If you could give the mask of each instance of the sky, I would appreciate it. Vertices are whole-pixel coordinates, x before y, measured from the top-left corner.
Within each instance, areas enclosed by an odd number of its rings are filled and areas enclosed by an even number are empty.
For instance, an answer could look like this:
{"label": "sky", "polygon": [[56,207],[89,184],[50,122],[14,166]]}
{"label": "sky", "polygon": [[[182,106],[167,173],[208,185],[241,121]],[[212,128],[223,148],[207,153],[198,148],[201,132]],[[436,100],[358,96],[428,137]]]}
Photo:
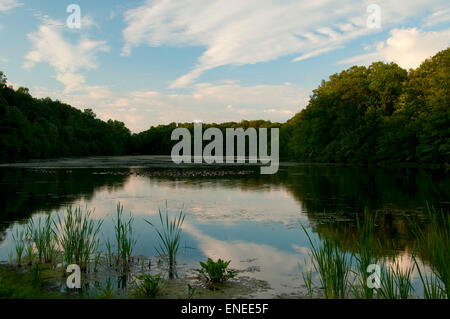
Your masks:
{"label": "sky", "polygon": [[[376,61],[394,62],[406,69],[419,67],[421,61],[450,46],[450,6],[446,0],[373,1],[347,0],[334,1],[326,0],[145,0],[111,1],[73,0],[0,0],[0,70],[6,74],[9,85],[27,87],[34,97],[57,99],[80,109],[92,108],[99,118],[121,120],[136,134],[155,125],[199,120],[210,123],[260,119],[284,122],[305,107],[313,90],[331,75],[354,65],[368,65]],[[67,10],[72,3],[80,9],[80,25],[74,27],[78,10]]]}

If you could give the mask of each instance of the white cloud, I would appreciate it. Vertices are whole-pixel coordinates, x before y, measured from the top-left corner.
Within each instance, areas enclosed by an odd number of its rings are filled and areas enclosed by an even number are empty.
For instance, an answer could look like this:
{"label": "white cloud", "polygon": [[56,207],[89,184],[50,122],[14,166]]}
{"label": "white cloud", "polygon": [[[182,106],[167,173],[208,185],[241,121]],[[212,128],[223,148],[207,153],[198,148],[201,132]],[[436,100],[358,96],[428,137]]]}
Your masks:
{"label": "white cloud", "polygon": [[[127,25],[123,32],[125,43],[122,54],[130,55],[133,48],[145,44],[152,46],[202,46],[206,49],[190,72],[180,77],[171,84],[173,88],[188,86],[204,72],[215,67],[227,65],[242,65],[270,61],[280,57],[295,54],[302,54],[295,60],[300,60],[332,50],[340,46],[345,42],[368,33],[377,31],[366,27],[367,14],[366,7],[372,1],[343,0],[337,5],[330,0],[302,1],[295,0],[276,2],[269,0],[250,0],[243,2],[239,0],[196,0],[188,1],[166,0],[157,1],[147,0],[142,6],[125,11],[125,21]],[[446,2],[441,0],[431,0],[427,2],[420,0],[410,0],[406,6],[399,1],[377,0],[382,10],[382,27],[389,26],[409,18],[421,15],[431,7],[438,9],[446,7]]]}
{"label": "white cloud", "polygon": [[192,122],[197,119],[201,119],[206,122],[220,122],[259,119],[284,122],[291,117],[308,103],[311,90],[298,87],[288,83],[281,85],[266,85],[244,86],[233,83],[217,84],[202,83],[195,85],[191,93],[180,94],[164,93],[153,91],[139,91],[121,94],[106,86],[84,86],[80,92],[62,92],[58,94],[41,88],[31,92],[39,97],[50,96],[80,108],[93,108],[100,118],[106,120],[111,118],[123,121],[134,132],[146,130],[152,125],[175,122]]}
{"label": "white cloud", "polygon": [[322,54],[337,49],[337,47],[331,47],[328,47],[315,50],[311,51],[293,59],[293,62],[297,62],[311,58]]}
{"label": "white cloud", "polygon": [[60,27],[62,23],[52,20],[47,17],[44,24],[40,25],[37,32],[27,34],[33,48],[27,53],[24,67],[28,69],[33,68],[36,63],[45,62],[52,66],[57,73],[56,77],[58,81],[64,84],[66,92],[82,90],[85,82],[85,77],[78,72],[85,70],[91,70],[97,68],[96,55],[100,52],[106,52],[110,50],[104,41],[96,41],[89,39],[86,35],[81,35],[78,43],[73,44],[64,38],[64,29]]}
{"label": "white cloud", "polygon": [[0,12],[3,11],[8,11],[16,7],[23,6],[21,5],[23,4],[16,0],[0,0]]}
{"label": "white cloud", "polygon": [[99,28],[99,26],[95,21],[93,17],[90,15],[86,14],[82,16],[81,23],[81,28],[89,28],[94,27]]}
{"label": "white cloud", "polygon": [[374,51],[369,53],[347,59],[340,62],[342,64],[351,64],[368,65],[375,61],[379,61],[394,62],[403,68],[407,69],[412,68],[417,68],[426,59],[437,53],[437,52],[446,48],[450,45],[450,29],[439,31],[425,31],[415,28],[408,29],[394,29],[390,32],[390,36],[386,41],[377,44]]}
{"label": "white cloud", "polygon": [[436,25],[441,23],[445,23],[450,21],[450,9],[446,9],[440,10],[435,12],[427,17],[424,22],[424,27],[428,27]]}

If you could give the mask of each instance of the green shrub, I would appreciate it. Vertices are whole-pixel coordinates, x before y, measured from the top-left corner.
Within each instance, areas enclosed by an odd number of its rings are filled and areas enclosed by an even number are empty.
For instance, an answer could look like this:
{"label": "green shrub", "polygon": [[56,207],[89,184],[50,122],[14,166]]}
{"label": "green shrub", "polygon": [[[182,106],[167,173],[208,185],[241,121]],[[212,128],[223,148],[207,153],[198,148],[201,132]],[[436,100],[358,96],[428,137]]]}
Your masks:
{"label": "green shrub", "polygon": [[163,281],[160,274],[155,275],[147,274],[143,274],[136,277],[140,282],[136,284],[134,294],[135,298],[155,298],[160,292]]}
{"label": "green shrub", "polygon": [[232,278],[236,276],[236,271],[227,268],[231,261],[226,262],[220,259],[216,263],[209,257],[206,263],[200,262],[201,268],[194,270],[199,273],[201,277],[205,279],[209,283],[220,283]]}

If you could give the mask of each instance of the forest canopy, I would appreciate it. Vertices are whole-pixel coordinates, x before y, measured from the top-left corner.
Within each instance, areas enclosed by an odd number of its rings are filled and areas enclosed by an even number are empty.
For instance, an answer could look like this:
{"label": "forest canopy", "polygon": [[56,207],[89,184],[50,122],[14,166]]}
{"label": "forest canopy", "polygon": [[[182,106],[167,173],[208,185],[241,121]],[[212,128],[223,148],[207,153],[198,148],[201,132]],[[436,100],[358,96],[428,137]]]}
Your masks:
{"label": "forest canopy", "polygon": [[[308,105],[284,124],[258,120],[205,125],[205,127],[233,128],[242,127],[269,128],[280,127],[280,155],[283,159],[305,162],[342,163],[367,164],[396,163],[448,164],[450,160],[450,97],[449,88],[450,66],[450,47],[420,64],[419,68],[407,71],[392,63],[375,62],[368,67],[355,66],[331,76],[314,90]],[[169,155],[175,142],[170,139],[172,130],[178,126],[193,130],[193,123],[174,123],[156,126],[138,134],[132,134],[123,122],[113,120],[101,121],[89,107],[83,111],[49,98],[38,99],[31,96],[27,88],[20,87],[16,90],[7,85],[7,78],[0,71],[0,161],[9,162],[30,159],[107,155]]]}

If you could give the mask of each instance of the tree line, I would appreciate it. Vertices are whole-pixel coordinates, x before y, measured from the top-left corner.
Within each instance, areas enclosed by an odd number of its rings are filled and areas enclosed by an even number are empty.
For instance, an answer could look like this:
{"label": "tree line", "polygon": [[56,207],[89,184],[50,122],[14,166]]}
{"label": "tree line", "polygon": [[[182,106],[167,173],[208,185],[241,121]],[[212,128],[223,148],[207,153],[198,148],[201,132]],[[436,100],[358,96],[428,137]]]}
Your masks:
{"label": "tree line", "polygon": [[[417,69],[406,71],[394,63],[375,62],[368,67],[356,66],[330,76],[328,81],[323,81],[313,92],[308,106],[285,123],[273,123],[269,121],[248,121],[204,124],[204,129],[218,126],[224,133],[226,128],[280,128],[280,155],[283,159],[306,162],[369,164],[374,163],[404,163],[445,164],[450,162],[450,95],[449,91],[450,63],[450,47],[421,63]],[[30,159],[105,155],[169,155],[176,141],[171,141],[170,136],[175,127],[186,127],[193,133],[194,123],[173,123],[151,127],[149,130],[133,135],[123,122],[113,120],[103,121],[97,118],[92,109],[80,110],[64,103],[47,98],[39,99],[32,97],[27,88],[20,87],[16,90],[7,85],[7,78],[0,71],[0,161],[9,162]]]}

